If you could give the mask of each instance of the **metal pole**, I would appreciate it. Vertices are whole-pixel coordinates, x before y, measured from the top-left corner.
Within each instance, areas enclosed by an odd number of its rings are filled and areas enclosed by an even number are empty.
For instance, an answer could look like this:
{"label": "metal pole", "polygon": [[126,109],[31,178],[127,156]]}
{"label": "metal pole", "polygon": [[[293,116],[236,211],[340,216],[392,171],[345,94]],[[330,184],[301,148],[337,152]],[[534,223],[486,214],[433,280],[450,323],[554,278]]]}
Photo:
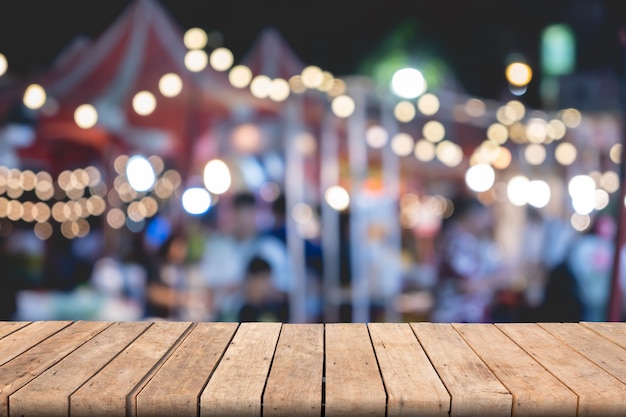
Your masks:
{"label": "metal pole", "polygon": [[285,118],[286,132],[285,136],[286,158],[286,168],[285,187],[287,234],[287,244],[293,275],[289,290],[290,322],[297,323],[307,322],[306,301],[306,281],[305,250],[304,241],[297,231],[297,226],[292,214],[294,206],[303,201],[305,184],[303,169],[304,164],[303,157],[296,143],[301,126],[300,120],[302,112],[303,100],[302,96],[294,96],[286,106]]}
{"label": "metal pole", "polygon": [[367,172],[367,150],[365,140],[366,116],[366,95],[359,79],[353,82],[351,95],[355,102],[355,112],[348,120],[348,140],[349,160],[351,176],[351,187],[350,234],[351,278],[352,321],[356,323],[369,321],[370,313],[369,275],[365,253],[364,243],[367,238],[367,220],[361,207],[364,203],[363,198],[363,185]]}
{"label": "metal pole", "polygon": [[339,242],[341,238],[340,231],[339,213],[325,201],[324,194],[329,187],[338,184],[339,180],[338,145],[339,140],[336,129],[336,118],[328,108],[322,130],[320,150],[320,184],[322,227],[321,241],[324,259],[323,266],[323,296],[324,318],[326,322],[339,322],[339,310],[338,306],[340,301],[340,249]]}

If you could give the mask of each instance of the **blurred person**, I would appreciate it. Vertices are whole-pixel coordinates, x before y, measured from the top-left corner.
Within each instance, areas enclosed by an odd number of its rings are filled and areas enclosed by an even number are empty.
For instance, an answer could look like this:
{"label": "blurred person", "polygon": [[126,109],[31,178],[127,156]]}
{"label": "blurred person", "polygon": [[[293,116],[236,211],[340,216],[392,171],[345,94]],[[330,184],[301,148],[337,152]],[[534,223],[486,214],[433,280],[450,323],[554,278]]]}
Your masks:
{"label": "blurred person", "polygon": [[[316,240],[309,238],[303,238],[305,265],[306,289],[307,303],[306,310],[308,321],[318,322],[322,320],[322,301],[321,297],[323,273],[323,258],[321,244]],[[288,252],[286,205],[286,198],[285,194],[281,192],[277,198],[271,202],[271,212],[273,219],[272,224],[259,232],[263,235],[273,236],[282,242]]]}
{"label": "blurred person", "polygon": [[274,236],[260,233],[260,229],[257,223],[257,211],[258,207],[255,194],[248,191],[240,191],[231,196],[230,206],[222,206],[226,202],[222,200],[218,203],[218,210],[229,210],[222,212],[224,222],[220,223],[223,229],[213,228],[208,232],[199,266],[203,281],[209,291],[210,306],[212,314],[212,319],[220,321],[237,321],[239,310],[243,302],[243,285],[246,265],[255,256],[261,256],[270,264],[272,283],[278,291],[286,295],[290,289],[291,264],[285,244]]}
{"label": "blurred person", "polygon": [[601,214],[595,220],[592,226],[585,232],[579,235],[572,243],[566,261],[574,279],[576,288],[581,305],[580,320],[585,321],[607,321],[607,316],[612,274],[616,227],[615,221],[611,215]]}
{"label": "blurred person", "polygon": [[467,197],[454,201],[454,214],[444,222],[440,237],[437,267],[437,280],[434,290],[434,304],[431,314],[431,322],[490,322],[495,291],[507,285],[507,275],[500,249],[493,238],[493,220],[491,211],[477,200]]}
{"label": "blurred person", "polygon": [[272,270],[270,264],[261,257],[255,256],[247,264],[243,286],[244,301],[239,311],[238,321],[243,322],[286,322],[289,318],[289,306],[288,299],[284,293],[277,290],[274,286],[272,280]]}

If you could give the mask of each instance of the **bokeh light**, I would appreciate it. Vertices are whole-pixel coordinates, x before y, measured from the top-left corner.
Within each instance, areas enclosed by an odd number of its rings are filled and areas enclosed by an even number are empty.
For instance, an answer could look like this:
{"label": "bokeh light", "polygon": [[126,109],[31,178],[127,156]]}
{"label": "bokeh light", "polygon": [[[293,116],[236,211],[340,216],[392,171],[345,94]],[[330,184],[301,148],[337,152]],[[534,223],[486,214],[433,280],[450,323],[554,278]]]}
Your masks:
{"label": "bokeh light", "polygon": [[211,206],[211,197],[209,192],[205,188],[199,187],[191,187],[184,191],[181,198],[181,202],[184,210],[188,213],[194,215],[199,215],[207,212]]}
{"label": "bokeh light", "polygon": [[156,178],[154,170],[148,159],[140,155],[136,155],[129,158],[126,168],[126,175],[128,182],[132,189],[138,192],[143,192],[152,188],[155,184]]}
{"label": "bokeh light", "polygon": [[208,38],[207,34],[202,28],[194,27],[187,30],[184,34],[183,40],[184,44],[187,48],[191,50],[204,48],[207,44]]}
{"label": "bokeh light", "polygon": [[84,104],[77,107],[74,114],[74,119],[76,124],[83,129],[87,129],[93,127],[97,123],[98,119],[98,114],[94,106],[90,104]]}
{"label": "bokeh light", "polygon": [[208,191],[217,195],[225,193],[231,187],[231,176],[230,171],[226,163],[219,159],[213,159],[205,165],[203,173],[203,179],[204,185]]}
{"label": "bokeh light", "polygon": [[159,81],[159,90],[163,96],[168,97],[174,97],[178,95],[182,90],[183,84],[181,79],[179,75],[175,73],[167,73],[162,76]]}
{"label": "bokeh light", "polygon": [[402,98],[413,99],[423,94],[427,88],[426,82],[421,72],[414,68],[404,68],[395,72],[392,77],[391,84],[391,88],[394,93]]}
{"label": "bokeh light", "polygon": [[335,185],[328,188],[325,193],[325,199],[329,206],[338,211],[342,211],[348,208],[350,202],[350,198],[349,194],[346,189],[338,185]]}
{"label": "bokeh light", "polygon": [[35,110],[41,108],[45,104],[46,98],[46,93],[44,89],[41,85],[37,84],[30,84],[26,89],[24,93],[23,100],[24,105],[30,109]]}
{"label": "bokeh light", "polygon": [[147,91],[140,91],[134,95],[132,103],[133,108],[137,114],[144,116],[150,115],[154,111],[156,107],[156,98],[151,92]]}

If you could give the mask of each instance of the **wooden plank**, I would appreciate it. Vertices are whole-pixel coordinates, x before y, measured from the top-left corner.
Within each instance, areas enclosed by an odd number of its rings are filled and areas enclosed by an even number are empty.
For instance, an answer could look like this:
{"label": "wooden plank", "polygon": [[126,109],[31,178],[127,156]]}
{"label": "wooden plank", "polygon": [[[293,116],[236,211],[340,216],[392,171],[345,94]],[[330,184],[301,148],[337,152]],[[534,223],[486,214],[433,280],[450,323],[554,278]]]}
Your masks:
{"label": "wooden plank", "polygon": [[282,328],[274,356],[270,374],[268,379],[263,397],[263,416],[268,417],[313,416],[317,417],[321,416],[323,371],[324,361],[324,328],[322,324],[284,324]]}
{"label": "wooden plank", "polygon": [[154,376],[137,396],[137,416],[198,416],[199,396],[233,336],[237,328],[237,323],[198,323],[185,338]]}
{"label": "wooden plank", "polygon": [[32,322],[22,321],[4,321],[0,323],[0,339],[30,324]]}
{"label": "wooden plank", "polygon": [[63,359],[17,391],[9,397],[9,411],[11,416],[24,416],[51,417],[69,415],[69,396],[110,361],[150,325],[146,322],[124,324],[116,323],[111,324],[105,329],[72,352]]}
{"label": "wooden plank", "polygon": [[620,322],[582,322],[581,324],[617,344],[625,348],[626,348],[626,323]]}
{"label": "wooden plank", "polygon": [[453,326],[481,359],[498,378],[513,396],[513,416],[569,416],[576,415],[578,402],[577,396],[496,327],[491,324],[453,324]]}
{"label": "wooden plank", "polygon": [[623,415],[626,408],[626,385],[580,354],[558,340],[538,324],[518,323],[496,325],[536,360],[541,364],[578,395],[578,415],[593,415],[612,416]]}
{"label": "wooden plank", "polygon": [[200,397],[200,416],[260,416],[262,395],[266,382],[274,353],[281,329],[281,323],[273,322],[258,323],[251,322],[240,324],[222,359],[210,379]]}
{"label": "wooden plank", "polygon": [[159,363],[163,360],[172,347],[189,327],[192,323],[159,321],[151,324],[147,329],[108,364],[70,396],[70,416],[120,416],[133,415],[135,411],[135,390],[141,387],[143,382],[150,377]]}
{"label": "wooden plank", "polygon": [[626,383],[626,350],[622,347],[612,342],[590,329],[580,324],[574,323],[540,323],[541,326],[561,341],[569,346],[605,370],[624,383]]}
{"label": "wooden plank", "polygon": [[39,322],[34,322],[8,335],[0,340],[0,365],[5,363],[18,356],[65,327],[73,323],[71,321],[43,321]]}
{"label": "wooden plank", "polygon": [[451,324],[443,323],[424,323],[411,323],[412,328],[451,396],[451,416],[511,416],[512,410],[512,396],[509,392],[454,329]]}
{"label": "wooden plank", "polygon": [[408,323],[370,323],[368,327],[388,397],[387,402],[387,416],[448,416],[450,409],[450,396],[411,329]]}
{"label": "wooden plank", "polygon": [[386,406],[386,394],[366,324],[360,323],[326,323],[325,332],[326,365],[325,388],[325,416],[385,416]]}
{"label": "wooden plank", "polygon": [[[0,416],[9,416],[9,396],[66,356],[107,327],[108,323],[100,322],[88,322],[82,321],[71,324],[38,344],[0,367]],[[52,328],[57,328],[57,323],[51,323]]]}

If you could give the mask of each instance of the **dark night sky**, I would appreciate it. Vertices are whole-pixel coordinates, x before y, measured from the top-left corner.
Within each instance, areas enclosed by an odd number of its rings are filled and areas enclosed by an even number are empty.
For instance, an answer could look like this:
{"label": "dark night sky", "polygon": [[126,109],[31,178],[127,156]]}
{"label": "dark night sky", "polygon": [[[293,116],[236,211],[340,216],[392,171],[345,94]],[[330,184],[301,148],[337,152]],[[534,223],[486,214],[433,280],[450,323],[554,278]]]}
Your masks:
{"label": "dark night sky", "polygon": [[[505,86],[503,75],[507,54],[521,51],[535,68],[539,63],[539,34],[548,23],[567,22],[575,28],[578,44],[577,68],[582,69],[609,68],[621,74],[624,52],[618,40],[617,29],[626,18],[626,2],[618,0],[477,0],[473,1],[441,0],[405,0],[263,1],[229,0],[222,1],[156,0],[163,6],[183,29],[198,25],[208,32],[216,31],[223,35],[223,45],[232,50],[237,61],[249,50],[259,32],[266,26],[275,26],[305,64],[315,64],[337,75],[347,75],[359,72],[359,64],[380,41],[402,22],[412,22],[418,30],[417,45],[435,45],[454,71],[467,93],[486,98],[497,98]],[[72,38],[80,34],[95,38],[113,23],[131,1],[127,0],[54,0],[22,0],[6,2],[0,7],[0,52],[6,54],[12,75],[22,76],[45,68]]]}

